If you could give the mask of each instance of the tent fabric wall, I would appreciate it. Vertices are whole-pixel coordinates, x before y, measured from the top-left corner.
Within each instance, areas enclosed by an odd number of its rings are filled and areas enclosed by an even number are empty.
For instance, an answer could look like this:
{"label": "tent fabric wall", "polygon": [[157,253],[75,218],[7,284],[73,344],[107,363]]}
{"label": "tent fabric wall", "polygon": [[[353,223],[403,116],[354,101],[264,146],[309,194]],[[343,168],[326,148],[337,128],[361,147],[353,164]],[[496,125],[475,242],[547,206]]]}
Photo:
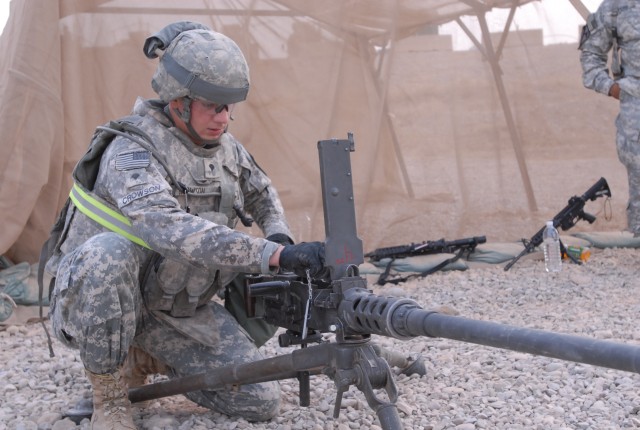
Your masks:
{"label": "tent fabric wall", "polygon": [[[492,64],[479,50],[453,51],[450,37],[435,34],[436,26],[464,14],[482,14],[485,9],[523,4],[523,0],[465,1],[443,0],[310,1],[288,0],[155,2],[63,0],[54,1],[12,0],[10,18],[0,41],[5,54],[0,60],[0,125],[3,156],[0,160],[0,215],[5,223],[0,241],[0,252],[17,261],[36,261],[39,249],[70,189],[70,171],[84,152],[96,125],[129,113],[137,96],[154,97],[149,83],[157,62],[142,55],[143,40],[173,20],[195,20],[230,36],[241,46],[252,71],[249,99],[237,107],[229,130],[245,144],[278,187],[297,241],[324,239],[324,229],[316,141],[355,134],[355,151],[351,156],[359,233],[366,249],[417,241],[485,235],[493,242],[530,237],[574,195],[581,194],[603,175],[613,190],[611,217],[605,215],[600,201],[587,209],[598,215],[597,225],[575,228],[623,229],[627,190],[626,175],[615,154],[613,121],[617,107],[613,101],[582,88],[576,44],[543,46],[541,31],[510,32],[501,52],[499,70],[517,131],[518,147],[507,123]],[[530,178],[531,196],[527,195],[522,162]],[[500,46],[500,35],[492,35],[496,46]]]}
{"label": "tent fabric wall", "polygon": [[12,1],[10,16],[0,41],[0,50],[3,54],[0,64],[0,132],[1,136],[0,179],[0,217],[2,221],[2,234],[0,238],[0,250],[3,254],[11,247],[14,252],[9,253],[15,261],[36,261],[41,244],[49,231],[53,220],[53,214],[60,205],[63,177],[69,172],[63,168],[65,160],[65,151],[63,105],[61,90],[61,42],[58,36],[58,2]]}

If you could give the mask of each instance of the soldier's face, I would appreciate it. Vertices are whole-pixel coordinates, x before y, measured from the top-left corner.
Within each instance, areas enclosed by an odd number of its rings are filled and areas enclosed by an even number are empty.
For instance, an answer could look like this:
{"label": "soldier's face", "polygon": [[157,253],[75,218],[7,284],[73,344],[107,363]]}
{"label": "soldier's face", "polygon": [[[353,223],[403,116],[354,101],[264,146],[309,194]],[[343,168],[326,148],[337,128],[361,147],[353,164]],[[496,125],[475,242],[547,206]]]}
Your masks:
{"label": "soldier's face", "polygon": [[[216,104],[203,101],[197,99],[193,99],[191,105],[191,126],[198,136],[191,136],[194,138],[199,138],[203,140],[210,141],[216,140],[220,138],[227,128],[230,117],[230,112],[233,106],[224,107]],[[175,122],[181,130],[190,135],[191,135],[183,121]],[[180,104],[179,109],[183,108],[182,99],[177,101]],[[201,142],[195,141],[196,144],[201,144]]]}

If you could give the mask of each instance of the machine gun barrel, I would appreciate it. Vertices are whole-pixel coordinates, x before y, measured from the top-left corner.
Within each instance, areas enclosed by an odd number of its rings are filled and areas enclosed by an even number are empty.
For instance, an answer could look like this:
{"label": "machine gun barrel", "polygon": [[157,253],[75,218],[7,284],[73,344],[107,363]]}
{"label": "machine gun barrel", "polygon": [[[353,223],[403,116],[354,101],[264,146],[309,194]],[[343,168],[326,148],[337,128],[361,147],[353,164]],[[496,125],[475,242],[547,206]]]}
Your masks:
{"label": "machine gun barrel", "polygon": [[487,346],[510,350],[614,369],[638,373],[640,369],[640,347],[632,345],[534,329],[516,327],[492,322],[482,321],[424,311],[412,310],[406,318],[407,332],[416,336],[440,337]]}
{"label": "machine gun barrel", "polygon": [[598,366],[637,373],[640,373],[640,346],[633,345],[535,329],[531,329],[443,314],[423,309],[413,300],[405,298],[378,296],[360,289],[347,290],[339,308],[338,313],[345,326],[345,332],[356,334],[375,334],[402,339],[408,339],[419,336],[446,338],[471,343]]}

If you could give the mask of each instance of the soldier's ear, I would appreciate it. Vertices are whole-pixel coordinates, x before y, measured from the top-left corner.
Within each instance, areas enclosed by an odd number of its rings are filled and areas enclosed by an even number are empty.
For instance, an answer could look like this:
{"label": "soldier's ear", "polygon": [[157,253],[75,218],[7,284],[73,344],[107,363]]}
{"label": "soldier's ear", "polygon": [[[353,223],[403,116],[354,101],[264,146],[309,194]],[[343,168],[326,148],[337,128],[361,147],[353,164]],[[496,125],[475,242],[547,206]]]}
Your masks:
{"label": "soldier's ear", "polygon": [[182,98],[176,99],[170,101],[168,105],[170,111],[174,122],[179,119],[185,123],[184,114],[184,103]]}
{"label": "soldier's ear", "polygon": [[183,102],[181,98],[177,99],[175,99],[170,101],[169,104],[170,109],[179,111],[180,112],[182,111],[183,107]]}

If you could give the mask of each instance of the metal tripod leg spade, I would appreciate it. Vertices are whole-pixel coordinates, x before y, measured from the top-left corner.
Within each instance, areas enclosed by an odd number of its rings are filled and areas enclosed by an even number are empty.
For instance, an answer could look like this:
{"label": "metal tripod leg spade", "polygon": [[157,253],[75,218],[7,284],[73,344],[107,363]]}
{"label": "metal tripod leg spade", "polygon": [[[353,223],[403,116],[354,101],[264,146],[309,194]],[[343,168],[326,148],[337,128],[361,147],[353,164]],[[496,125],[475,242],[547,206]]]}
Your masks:
{"label": "metal tripod leg spade", "polygon": [[[334,357],[336,364],[335,375],[331,375],[337,387],[337,393],[334,411],[334,418],[338,418],[343,394],[347,391],[350,385],[355,385],[364,395],[369,406],[377,415],[383,429],[403,429],[398,413],[396,405],[398,394],[391,370],[387,362],[379,356],[368,342],[360,345],[342,344],[335,344]],[[387,400],[381,399],[375,394],[374,389],[385,389]]]}

